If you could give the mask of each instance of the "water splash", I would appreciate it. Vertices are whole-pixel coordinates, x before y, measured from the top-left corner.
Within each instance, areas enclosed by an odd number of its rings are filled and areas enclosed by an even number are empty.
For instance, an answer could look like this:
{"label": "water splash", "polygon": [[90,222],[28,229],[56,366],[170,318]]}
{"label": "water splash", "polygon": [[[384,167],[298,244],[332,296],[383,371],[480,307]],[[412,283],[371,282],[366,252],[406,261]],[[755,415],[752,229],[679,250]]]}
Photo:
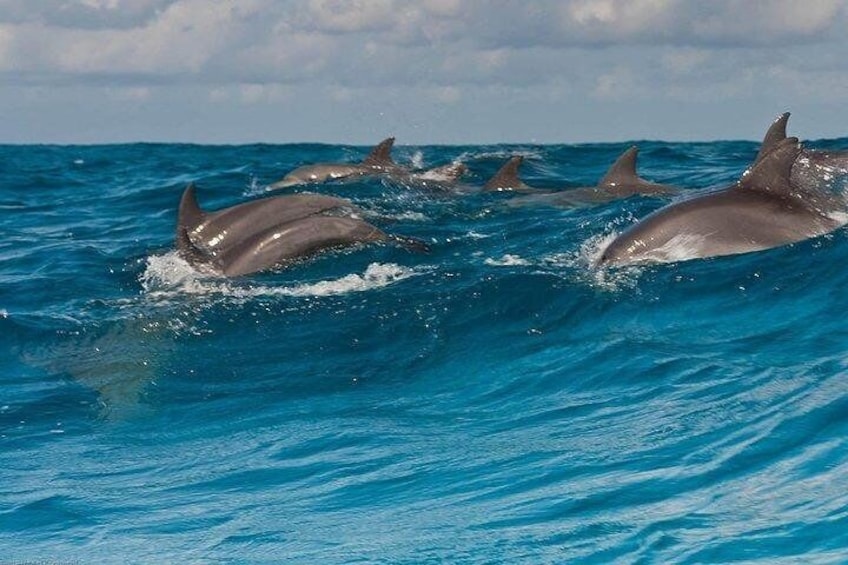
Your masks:
{"label": "water splash", "polygon": [[275,286],[256,284],[248,280],[235,281],[200,272],[190,265],[175,252],[148,257],[146,269],[138,277],[144,293],[150,299],[161,302],[178,301],[185,295],[223,297],[231,301],[242,302],[263,297],[316,297],[342,295],[379,289],[432,270],[430,267],[406,267],[392,263],[371,263],[362,274],[350,274],[337,279],[289,286]]}

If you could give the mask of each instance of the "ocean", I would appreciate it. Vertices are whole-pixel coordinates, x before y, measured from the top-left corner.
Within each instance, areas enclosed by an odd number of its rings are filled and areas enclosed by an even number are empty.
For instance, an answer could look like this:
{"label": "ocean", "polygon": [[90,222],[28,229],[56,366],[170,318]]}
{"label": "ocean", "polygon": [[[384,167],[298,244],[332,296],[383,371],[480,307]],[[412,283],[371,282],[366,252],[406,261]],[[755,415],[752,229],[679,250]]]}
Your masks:
{"label": "ocean", "polygon": [[[0,445],[0,563],[848,563],[848,238],[845,230],[769,251],[662,265],[603,270],[592,267],[605,241],[670,200],[636,197],[579,209],[510,205],[511,195],[476,192],[511,154],[525,155],[522,177],[531,186],[557,188],[593,185],[629,143],[571,145],[398,146],[393,153],[399,164],[427,168],[460,160],[470,168],[457,194],[375,178],[308,189],[352,199],[383,230],[425,240],[432,249],[426,255],[383,244],[326,253],[283,270],[227,280],[199,274],[175,254],[174,231],[180,195],[194,181],[201,204],[210,211],[267,195],[263,188],[300,164],[359,160],[370,148],[319,144],[217,146],[164,144],[82,146],[0,145]],[[686,187],[684,195],[726,186],[737,180],[758,152],[754,141],[700,143],[640,142],[639,173],[650,180]],[[813,141],[809,147],[848,149],[848,139]]]}

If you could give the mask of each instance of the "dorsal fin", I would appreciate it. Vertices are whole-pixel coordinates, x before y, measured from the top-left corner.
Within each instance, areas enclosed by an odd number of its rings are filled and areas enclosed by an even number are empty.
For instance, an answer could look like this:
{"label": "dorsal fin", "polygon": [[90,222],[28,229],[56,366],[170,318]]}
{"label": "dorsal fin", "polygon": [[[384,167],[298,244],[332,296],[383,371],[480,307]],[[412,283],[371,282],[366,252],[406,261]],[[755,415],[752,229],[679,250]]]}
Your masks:
{"label": "dorsal fin", "polygon": [[640,182],[644,182],[638,176],[636,172],[636,162],[638,151],[637,146],[632,146],[622,154],[618,158],[613,164],[598,184],[599,186],[610,187],[623,184]]}
{"label": "dorsal fin", "polygon": [[363,160],[362,164],[368,166],[380,166],[393,165],[394,162],[391,156],[391,153],[395,139],[394,137],[389,137],[384,140],[374,147],[370,154]]}
{"label": "dorsal fin", "polygon": [[197,201],[194,183],[188,185],[183,194],[180,202],[176,230],[176,243],[179,254],[192,265],[196,266],[205,262],[208,258],[192,241],[189,235],[191,231],[201,224],[205,217],[205,213],[200,208]]}
{"label": "dorsal fin", "polygon": [[756,163],[767,154],[775,148],[777,144],[786,138],[786,130],[788,119],[791,113],[785,112],[778,117],[771,125],[764,136],[762,143],[754,163]]}
{"label": "dorsal fin", "polygon": [[527,186],[518,178],[518,169],[523,162],[524,156],[517,155],[510,158],[484,186],[484,191],[491,191],[508,190]]}
{"label": "dorsal fin", "polygon": [[185,190],[180,201],[177,226],[178,230],[181,228],[191,231],[203,221],[205,214],[199,206],[196,195],[196,190],[194,184],[190,183]]}
{"label": "dorsal fin", "polygon": [[772,150],[764,155],[750,168],[743,174],[738,186],[747,190],[754,190],[772,194],[789,195],[793,192],[790,182],[790,177],[793,164],[803,149],[797,137],[789,137],[778,142]]}

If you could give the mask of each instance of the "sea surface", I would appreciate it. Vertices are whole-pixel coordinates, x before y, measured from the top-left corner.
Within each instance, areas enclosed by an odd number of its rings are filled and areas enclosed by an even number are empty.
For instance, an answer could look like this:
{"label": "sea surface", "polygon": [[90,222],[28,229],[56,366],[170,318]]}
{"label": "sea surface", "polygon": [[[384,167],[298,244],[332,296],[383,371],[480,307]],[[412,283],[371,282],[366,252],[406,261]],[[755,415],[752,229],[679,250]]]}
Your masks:
{"label": "sea surface", "polygon": [[[592,266],[606,240],[669,200],[635,197],[591,207],[513,206],[510,194],[481,194],[478,188],[514,153],[526,156],[521,175],[529,185],[554,189],[593,185],[628,144],[395,147],[396,161],[417,169],[461,161],[470,167],[461,187],[448,191],[379,178],[308,189],[351,198],[382,230],[426,240],[431,253],[413,253],[388,244],[327,253],[280,271],[227,280],[195,272],[173,251],[177,205],[187,183],[196,182],[200,204],[210,211],[267,195],[263,188],[302,163],[361,160],[370,148],[311,144],[220,146],[153,144],[0,147],[0,563],[846,563],[848,554],[848,234],[845,229],[797,244],[745,255],[603,271]],[[733,184],[757,154],[757,142],[640,143],[639,173],[650,180],[684,186],[686,195]],[[848,149],[848,139],[813,141],[811,147]]]}

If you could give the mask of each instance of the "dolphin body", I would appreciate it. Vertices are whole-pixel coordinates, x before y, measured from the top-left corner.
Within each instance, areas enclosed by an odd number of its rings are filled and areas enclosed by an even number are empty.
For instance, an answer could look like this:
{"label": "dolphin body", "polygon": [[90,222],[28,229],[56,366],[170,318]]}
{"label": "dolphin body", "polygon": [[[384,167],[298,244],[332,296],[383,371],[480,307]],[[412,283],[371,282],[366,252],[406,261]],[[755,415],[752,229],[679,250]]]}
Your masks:
{"label": "dolphin body", "polygon": [[515,206],[534,204],[571,207],[603,203],[636,195],[655,196],[664,196],[678,194],[679,188],[672,186],[650,182],[638,176],[636,169],[638,150],[637,146],[633,146],[620,155],[596,186],[577,188],[554,192],[536,189],[525,184],[517,175],[518,169],[524,158],[520,156],[512,157],[484,187],[485,192],[500,191],[517,192],[525,195],[510,200],[509,204]]}
{"label": "dolphin body", "polygon": [[417,251],[427,251],[427,246],[420,241],[384,233],[376,227],[355,217],[327,214],[348,212],[356,210],[348,200],[327,196],[303,194],[265,198],[213,212],[204,212],[198,204],[194,185],[188,185],[181,199],[176,230],[176,241],[179,254],[193,266],[210,268],[217,273],[227,276],[237,276],[255,273],[310,256],[326,249],[346,247],[361,243],[392,241]]}
{"label": "dolphin body", "polygon": [[456,163],[420,172],[414,172],[397,164],[390,155],[396,138],[390,137],[380,142],[361,163],[320,163],[299,167],[285,175],[283,179],[268,186],[268,191],[306,184],[316,184],[339,180],[350,180],[370,176],[385,176],[405,184],[442,187],[453,184],[466,170],[464,165]]}
{"label": "dolphin body", "polygon": [[268,186],[267,190],[277,190],[305,184],[316,184],[338,180],[348,180],[370,175],[375,175],[397,166],[391,158],[391,151],[395,140],[393,136],[380,142],[361,163],[320,163],[302,166],[291,171],[280,180]]}
{"label": "dolphin body", "polygon": [[616,237],[604,250],[598,264],[602,266],[668,262],[744,253],[772,248],[825,234],[845,224],[845,220],[835,217],[841,206],[833,196],[804,189],[793,182],[793,166],[804,150],[796,137],[782,138],[780,129],[785,127],[786,115],[776,121],[767,133],[757,159],[735,184],[727,188],[671,204],[649,215]]}
{"label": "dolphin body", "polygon": [[315,194],[300,194],[263,198],[231,207],[215,212],[205,212],[199,208],[194,185],[189,185],[184,192],[180,203],[179,214],[179,225],[185,228],[187,236],[191,244],[206,253],[219,253],[242,240],[246,232],[262,232],[279,225],[306,217],[333,211],[340,212],[345,211],[354,213],[359,211],[349,200],[335,197]]}

